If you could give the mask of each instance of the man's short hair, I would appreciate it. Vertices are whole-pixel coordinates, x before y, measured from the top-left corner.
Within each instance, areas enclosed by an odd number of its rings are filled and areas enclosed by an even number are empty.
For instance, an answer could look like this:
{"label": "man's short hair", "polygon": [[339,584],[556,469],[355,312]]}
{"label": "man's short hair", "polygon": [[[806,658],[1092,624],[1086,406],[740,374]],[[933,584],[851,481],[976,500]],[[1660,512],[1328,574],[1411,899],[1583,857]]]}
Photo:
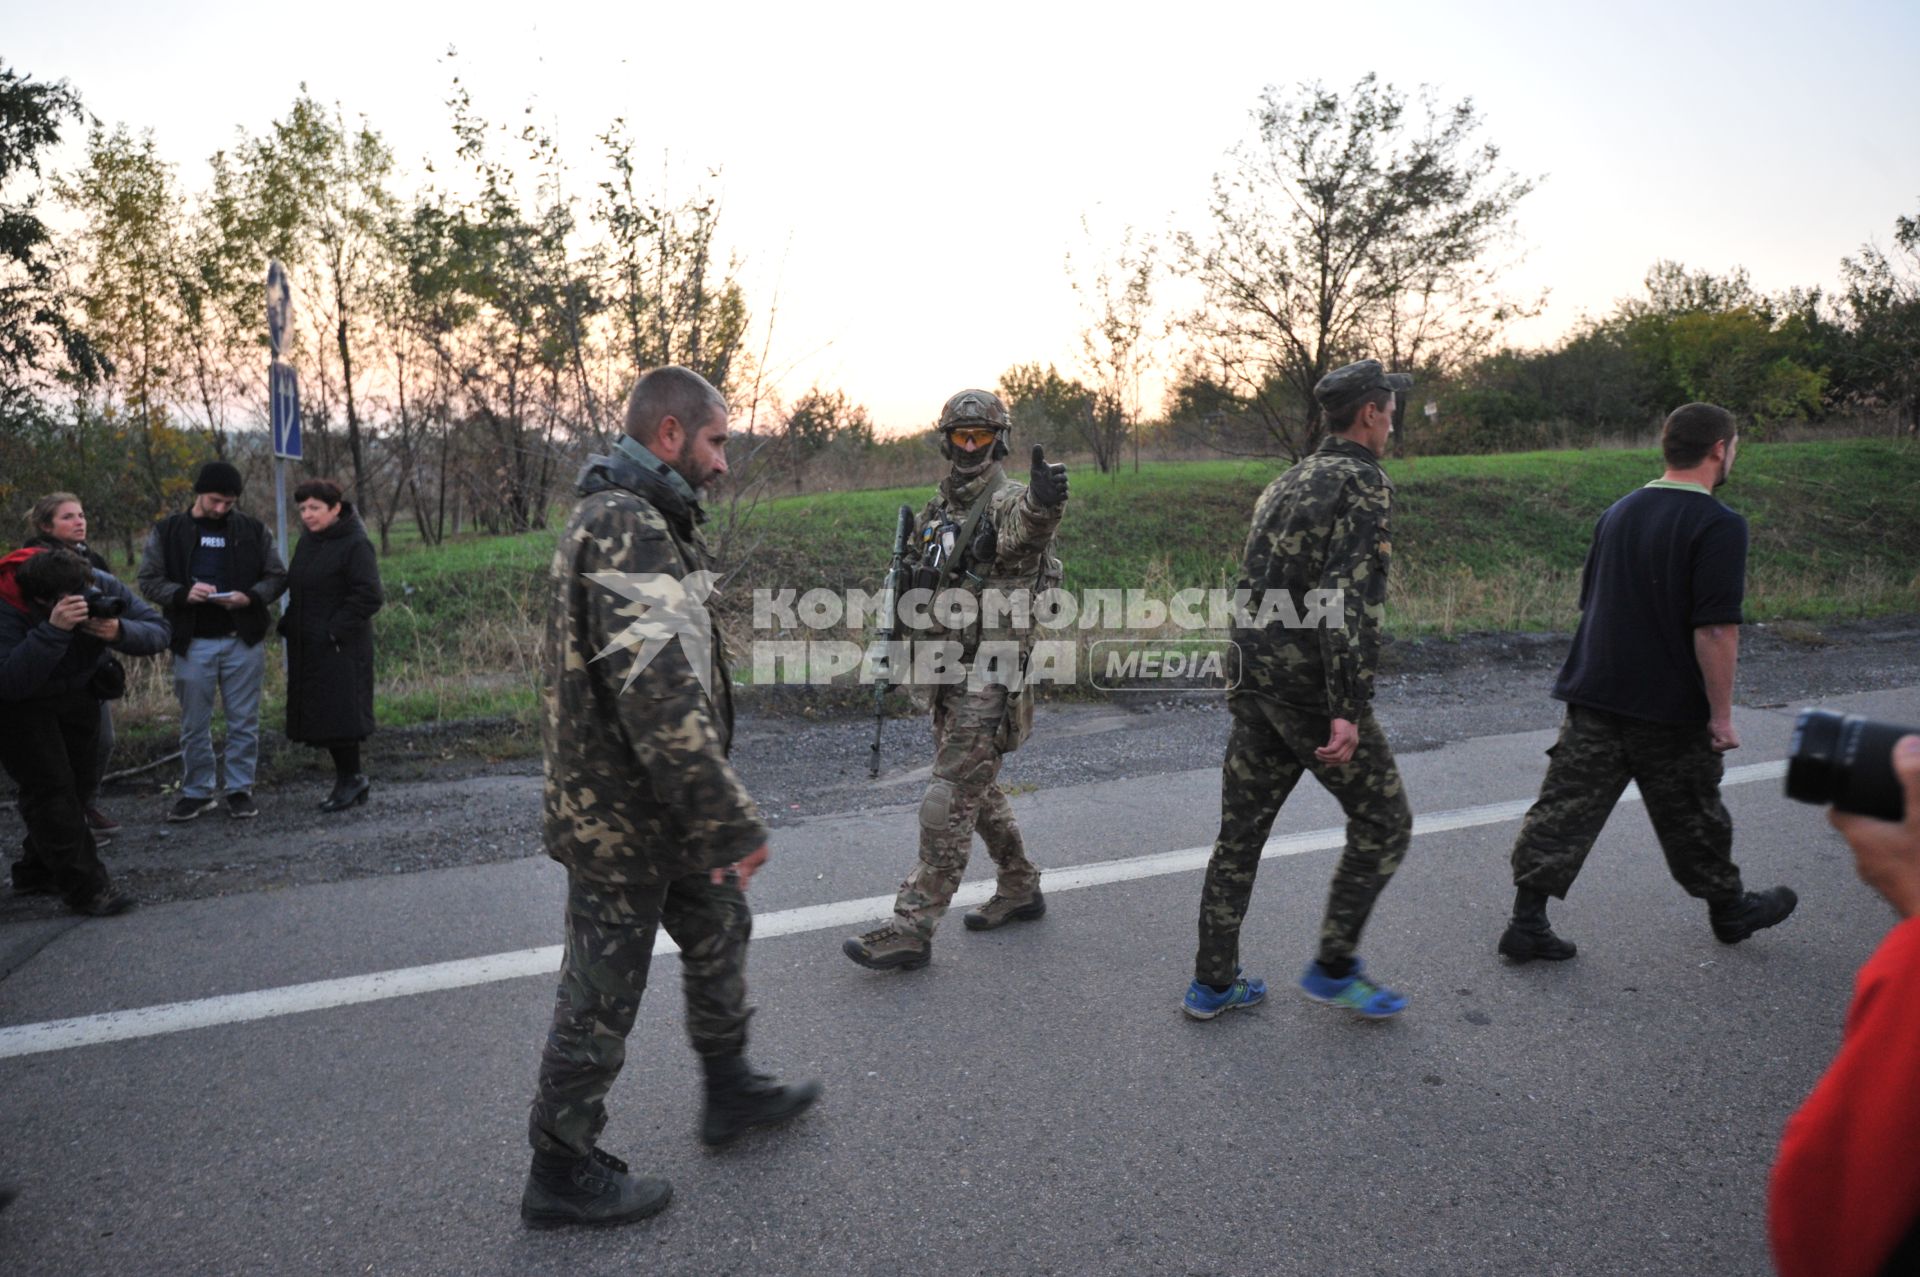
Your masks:
{"label": "man's short hair", "polygon": [[329,507],[335,507],[341,504],[343,497],[343,490],[337,482],[327,478],[315,477],[304,481],[294,489],[292,499],[296,505],[308,499],[317,499]]}
{"label": "man's short hair", "polygon": [[1343,433],[1352,427],[1362,407],[1368,403],[1384,409],[1392,402],[1394,391],[1387,389],[1374,389],[1366,392],[1349,404],[1342,405],[1337,411],[1329,411],[1327,417],[1327,429],[1337,433]]}
{"label": "man's short hair", "polygon": [[28,516],[29,539],[50,534],[54,515],[62,505],[69,503],[82,504],[81,499],[71,492],[55,491],[40,498],[33,504]]}
{"label": "man's short hair", "polygon": [[33,555],[20,565],[16,573],[16,582],[23,596],[33,601],[50,602],[66,596],[80,593],[93,583],[93,573],[88,563],[76,553],[63,549],[49,549]]}
{"label": "man's short hair", "polygon": [[1737,434],[1737,420],[1730,411],[1713,404],[1696,402],[1686,404],[1672,411],[1664,422],[1661,435],[1661,446],[1666,466],[1676,470],[1692,469],[1704,461],[1716,443],[1733,439]]}
{"label": "man's short hair", "polygon": [[727,413],[726,400],[702,375],[682,366],[668,365],[651,370],[640,377],[628,398],[624,424],[625,433],[642,444],[652,444],[663,420],[671,415],[691,435]]}

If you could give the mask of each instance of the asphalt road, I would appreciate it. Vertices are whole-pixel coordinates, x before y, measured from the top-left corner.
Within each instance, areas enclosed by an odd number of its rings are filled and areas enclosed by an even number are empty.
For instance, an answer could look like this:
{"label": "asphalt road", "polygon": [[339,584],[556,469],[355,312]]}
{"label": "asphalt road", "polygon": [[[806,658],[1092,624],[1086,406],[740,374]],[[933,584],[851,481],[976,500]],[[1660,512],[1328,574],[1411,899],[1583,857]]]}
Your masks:
{"label": "asphalt road", "polygon": [[[1350,1274],[1749,1274],[1767,1271],[1763,1190],[1779,1130],[1835,1048],[1854,971],[1892,922],[1817,811],[1784,800],[1777,777],[1792,710],[1745,709],[1728,797],[1749,886],[1792,883],[1803,899],[1794,919],[1735,948],[1714,942],[1701,907],[1670,883],[1638,805],[1620,807],[1555,925],[1583,948],[1572,964],[1508,967],[1492,952],[1510,899],[1505,861],[1521,808],[1537,788],[1551,731],[1471,737],[1402,760],[1421,831],[1367,933],[1368,967],[1413,1000],[1398,1021],[1371,1025],[1305,1002],[1291,985],[1311,951],[1340,819],[1327,795],[1304,783],[1277,824],[1243,943],[1248,968],[1274,986],[1266,1006],[1196,1025],[1177,1011],[1190,963],[1201,860],[1218,816],[1214,767],[1038,785],[1012,799],[1037,860],[1050,870],[1047,919],[984,936],[943,928],[932,967],[910,975],[863,972],[837,952],[909,866],[917,786],[904,782],[884,804],[781,822],[774,864],[754,884],[754,1061],[783,1075],[823,1077],[827,1095],[806,1118],[715,1155],[697,1144],[698,1078],[665,954],[613,1100],[607,1148],[676,1183],[675,1204],[654,1222],[602,1233],[527,1233],[517,1222],[527,1101],[550,1001],[564,875],[538,857],[157,904],[121,919],[75,922],[35,914],[0,926],[12,970],[0,984],[0,1173],[22,1193],[0,1217],[0,1266],[10,1275],[53,1273]],[[1920,722],[1920,687],[1828,702]]]}

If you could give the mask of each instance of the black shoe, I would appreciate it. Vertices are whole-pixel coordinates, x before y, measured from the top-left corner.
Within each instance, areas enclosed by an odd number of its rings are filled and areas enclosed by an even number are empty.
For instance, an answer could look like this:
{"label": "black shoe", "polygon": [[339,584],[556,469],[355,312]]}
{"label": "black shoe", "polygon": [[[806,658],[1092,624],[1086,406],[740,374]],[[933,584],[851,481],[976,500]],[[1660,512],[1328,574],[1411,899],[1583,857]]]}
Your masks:
{"label": "black shoe", "polygon": [[1779,886],[1764,892],[1747,892],[1733,901],[1717,903],[1710,906],[1710,923],[1716,939],[1725,944],[1739,943],[1757,931],[1777,925],[1791,915],[1797,905],[1797,894],[1789,887]]}
{"label": "black shoe", "polygon": [[370,792],[370,780],[363,774],[356,774],[350,777],[337,780],[328,798],[319,805],[319,810],[326,812],[335,812],[366,803]]}
{"label": "black shoe", "polygon": [[816,1101],[823,1090],[817,1080],[790,1086],[780,1085],[770,1077],[752,1072],[741,1055],[703,1058],[707,1079],[707,1097],[700,1138],[709,1147],[725,1146],[753,1128],[781,1123],[802,1113]]}
{"label": "black shoe", "polygon": [[12,863],[10,871],[13,892],[18,895],[57,894],[58,888],[52,875],[38,863],[21,860]]}
{"label": "black shoe", "polygon": [[69,908],[72,912],[93,917],[108,917],[123,914],[137,907],[137,902],[134,898],[110,888],[104,888],[85,900],[69,903]]}
{"label": "black shoe", "polygon": [[259,808],[248,792],[241,791],[227,795],[228,816],[233,819],[250,819],[258,816]]}
{"label": "black shoe", "polygon": [[1516,963],[1523,963],[1536,959],[1551,961],[1564,961],[1576,956],[1577,947],[1574,943],[1560,938],[1545,924],[1533,927],[1511,922],[1498,942],[1498,952]]}
{"label": "black shoe", "polygon": [[571,1225],[608,1226],[636,1222],[661,1212],[671,1200],[671,1184],[665,1179],[632,1174],[624,1162],[596,1148],[584,1159],[535,1153],[521,1204],[522,1220],[531,1228],[545,1229]]}
{"label": "black shoe", "polygon": [[174,823],[191,821],[215,805],[215,799],[209,796],[200,798],[182,797],[174,805],[169,812],[167,820]]}

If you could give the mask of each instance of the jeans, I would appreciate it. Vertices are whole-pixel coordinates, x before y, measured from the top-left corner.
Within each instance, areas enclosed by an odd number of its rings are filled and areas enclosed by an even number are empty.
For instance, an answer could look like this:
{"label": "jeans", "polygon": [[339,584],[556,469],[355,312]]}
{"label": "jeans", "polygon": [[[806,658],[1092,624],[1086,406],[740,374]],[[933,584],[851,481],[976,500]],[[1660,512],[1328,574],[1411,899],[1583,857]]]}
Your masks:
{"label": "jeans", "polygon": [[258,756],[260,702],[266,666],[266,643],[249,645],[238,636],[193,639],[186,654],[176,654],[173,665],[175,688],[182,710],[180,742],[185,762],[181,797],[199,799],[212,797],[216,787],[216,761],[210,732],[216,690],[224,703],[227,725],[224,770],[225,789],[228,794],[251,792]]}

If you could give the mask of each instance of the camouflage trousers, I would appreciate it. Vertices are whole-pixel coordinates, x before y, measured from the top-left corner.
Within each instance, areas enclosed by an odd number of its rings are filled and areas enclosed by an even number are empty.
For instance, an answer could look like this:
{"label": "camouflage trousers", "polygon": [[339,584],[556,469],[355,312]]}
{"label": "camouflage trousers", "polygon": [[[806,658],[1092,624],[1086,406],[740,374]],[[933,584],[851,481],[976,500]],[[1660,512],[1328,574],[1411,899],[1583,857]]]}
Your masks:
{"label": "camouflage trousers", "polygon": [[1549,767],[1538,798],[1526,816],[1512,852],[1514,884],[1564,898],[1629,780],[1637,782],[1671,875],[1690,895],[1710,901],[1734,898],[1742,892],[1741,876],[1731,857],[1732,821],[1719,795],[1724,761],[1711,747],[1706,724],[1661,724],[1570,704],[1556,743],[1548,749]]}
{"label": "camouflage trousers", "polygon": [[552,1022],[543,1054],[529,1125],[529,1138],[535,1150],[587,1155],[607,1122],[605,1099],[624,1062],[627,1044],[646,986],[657,929],[664,927],[680,949],[688,1033],[695,1051],[704,1056],[726,1055],[744,1050],[748,1017],[744,972],[752,915],[738,888],[714,884],[703,874],[682,877],[659,887],[622,889],[570,879],[563,963]]}
{"label": "camouflage trousers", "polygon": [[941,688],[933,704],[933,731],[936,751],[932,778],[919,810],[919,859],[899,889],[894,908],[896,928],[930,939],[961,881],[977,831],[996,865],[998,893],[1023,900],[1039,888],[1040,871],[1027,857],[1011,806],[996,784],[1003,757],[998,738],[1008,712],[1006,688],[988,685],[975,691],[961,687]]}
{"label": "camouflage trousers", "polygon": [[1340,804],[1347,817],[1345,847],[1331,883],[1319,941],[1318,959],[1331,962],[1351,957],[1377,897],[1402,860],[1411,840],[1412,815],[1399,774],[1383,731],[1369,712],[1356,723],[1360,738],[1351,761],[1337,765],[1324,764],[1313,752],[1327,742],[1331,726],[1328,717],[1251,695],[1229,697],[1234,722],[1222,771],[1222,821],[1203,884],[1195,974],[1204,984],[1231,984],[1238,964],[1239,935],[1249,904],[1262,852],[1278,812],[1304,772],[1311,771]]}

